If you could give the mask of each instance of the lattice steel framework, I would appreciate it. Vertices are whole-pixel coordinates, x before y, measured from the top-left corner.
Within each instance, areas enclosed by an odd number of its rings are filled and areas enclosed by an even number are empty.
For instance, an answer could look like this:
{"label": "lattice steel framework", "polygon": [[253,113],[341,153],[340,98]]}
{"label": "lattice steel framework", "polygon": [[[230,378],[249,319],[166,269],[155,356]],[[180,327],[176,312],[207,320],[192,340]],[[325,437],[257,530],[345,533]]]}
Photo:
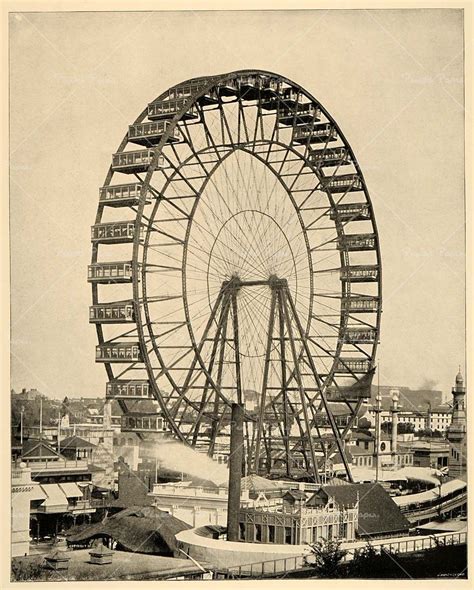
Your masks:
{"label": "lattice steel framework", "polygon": [[[368,190],[353,152],[335,121],[318,101],[296,83],[274,73],[250,70],[189,80],[172,87],[150,103],[130,127],[113,158],[101,194],[92,236],[93,248],[89,275],[93,298],[90,316],[98,334],[97,360],[104,363],[109,380],[106,394],[121,404],[125,429],[151,433],[159,430],[152,414],[139,411],[144,399],[156,399],[169,431],[177,438],[212,455],[228,447],[231,402],[245,403],[246,460],[250,471],[293,475],[302,469],[318,482],[324,461],[335,456],[351,478],[343,442],[370,387],[379,332],[381,308],[381,266],[378,235]],[[343,428],[335,417],[344,409],[350,417]]]}

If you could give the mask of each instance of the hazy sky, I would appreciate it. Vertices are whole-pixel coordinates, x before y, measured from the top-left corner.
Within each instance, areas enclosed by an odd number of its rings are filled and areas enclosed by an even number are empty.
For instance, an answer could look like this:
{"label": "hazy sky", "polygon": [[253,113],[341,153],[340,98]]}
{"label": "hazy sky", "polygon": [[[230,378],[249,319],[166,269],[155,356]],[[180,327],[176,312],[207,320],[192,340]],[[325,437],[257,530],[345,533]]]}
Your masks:
{"label": "hazy sky", "polygon": [[95,362],[96,329],[87,322],[92,290],[86,280],[90,252],[90,225],[94,223],[99,188],[103,183],[112,156],[129,125],[147,104],[168,87],[188,78],[254,67],[279,73],[302,85],[324,105],[340,125],[362,168],[372,199],[380,235],[384,276],[382,325],[379,357],[382,384],[420,386],[430,383],[448,394],[459,366],[465,363],[464,195],[463,174],[464,127],[463,92],[462,13],[456,10],[342,11],[323,10],[298,12],[130,13],[85,13],[15,14],[10,19],[11,262],[12,388],[35,387],[50,395],[104,395],[106,370]]}

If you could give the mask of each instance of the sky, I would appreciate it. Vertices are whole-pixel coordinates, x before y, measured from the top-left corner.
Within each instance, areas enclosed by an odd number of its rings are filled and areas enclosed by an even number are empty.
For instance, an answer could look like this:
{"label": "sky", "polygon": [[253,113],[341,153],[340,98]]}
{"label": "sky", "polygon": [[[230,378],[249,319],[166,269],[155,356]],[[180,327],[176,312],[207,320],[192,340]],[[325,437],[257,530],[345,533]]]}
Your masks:
{"label": "sky", "polygon": [[381,384],[441,389],[447,397],[459,366],[465,367],[465,266],[463,54],[461,10],[342,10],[229,12],[19,13],[10,15],[10,172],[11,320],[11,386],[16,390],[35,387],[51,397],[105,395],[106,372],[95,360],[96,329],[87,322],[92,290],[86,279],[91,254],[90,229],[96,214],[99,187],[103,184],[111,158],[129,126],[145,106],[170,86],[188,78],[253,68],[272,71],[294,80],[314,95],[336,120],[355,152],[371,196],[380,236],[383,270],[383,311],[378,358]]}

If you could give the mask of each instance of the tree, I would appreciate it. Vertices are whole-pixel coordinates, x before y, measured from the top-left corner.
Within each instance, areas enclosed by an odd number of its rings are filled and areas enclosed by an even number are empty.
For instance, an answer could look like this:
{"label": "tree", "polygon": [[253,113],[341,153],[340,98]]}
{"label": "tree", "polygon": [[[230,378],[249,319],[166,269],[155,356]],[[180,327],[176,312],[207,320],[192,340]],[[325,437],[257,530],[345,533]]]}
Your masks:
{"label": "tree", "polygon": [[340,548],[341,544],[341,540],[333,540],[323,539],[317,542],[309,544],[311,549],[312,555],[305,558],[305,564],[315,569],[319,577],[328,578],[333,578],[338,577],[341,562],[347,553],[347,551]]}
{"label": "tree", "polygon": [[353,559],[349,563],[347,575],[354,578],[370,578],[399,577],[388,574],[398,567],[394,554],[389,550],[384,548],[377,551],[368,540],[364,548],[355,551]]}
{"label": "tree", "polygon": [[414,433],[415,428],[413,423],[408,422],[403,424],[403,422],[398,425],[398,434]]}
{"label": "tree", "polygon": [[372,425],[371,421],[368,419],[364,417],[363,417],[359,419],[358,424],[358,428],[362,430],[368,430]]}

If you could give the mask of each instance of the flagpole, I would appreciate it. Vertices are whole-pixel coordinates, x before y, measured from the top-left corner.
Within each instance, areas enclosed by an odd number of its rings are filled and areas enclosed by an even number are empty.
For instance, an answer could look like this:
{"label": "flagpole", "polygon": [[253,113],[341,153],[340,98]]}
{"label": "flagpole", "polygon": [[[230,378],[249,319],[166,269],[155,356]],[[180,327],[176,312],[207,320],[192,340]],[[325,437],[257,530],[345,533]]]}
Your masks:
{"label": "flagpole", "polygon": [[43,413],[43,400],[41,396],[40,401],[40,408],[39,427],[39,435],[40,441],[42,438],[42,431]]}

